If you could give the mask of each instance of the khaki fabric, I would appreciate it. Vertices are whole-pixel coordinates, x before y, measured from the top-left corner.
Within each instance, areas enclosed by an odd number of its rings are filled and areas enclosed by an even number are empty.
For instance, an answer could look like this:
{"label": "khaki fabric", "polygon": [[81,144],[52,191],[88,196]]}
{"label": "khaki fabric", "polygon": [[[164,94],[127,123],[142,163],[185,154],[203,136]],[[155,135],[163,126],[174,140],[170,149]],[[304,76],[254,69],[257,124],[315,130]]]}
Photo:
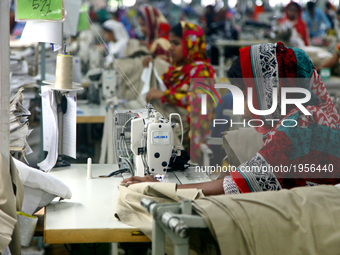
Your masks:
{"label": "khaki fabric", "polygon": [[1,225],[0,232],[0,254],[4,251],[10,242],[12,238],[12,236],[11,238],[17,220],[13,218],[4,212],[0,209],[0,227]]}
{"label": "khaki fabric", "polygon": [[[15,255],[19,255],[21,252],[20,234],[18,225],[17,220],[16,212],[20,210],[22,205],[24,190],[23,186],[19,178],[18,172],[12,159],[11,158],[10,167],[6,164],[2,155],[0,153],[0,209],[2,213],[7,215],[11,218],[8,222],[4,216],[2,220],[6,220],[9,224],[9,228],[13,221],[14,220],[16,222],[14,228],[11,241],[9,245],[11,254]],[[9,239],[0,237],[0,247],[7,247]]]}
{"label": "khaki fabric", "polygon": [[339,254],[340,248],[340,189],[334,186],[321,185],[323,186],[305,187],[296,188],[289,190],[273,191],[235,195],[212,196],[193,201],[194,208],[205,219],[213,235],[217,240],[222,254],[234,255],[273,255],[299,255],[303,254],[314,255],[328,255]]}
{"label": "khaki fabric", "polygon": [[[120,194],[117,205],[116,216],[124,223],[138,228],[152,241],[152,216],[140,204],[141,198],[149,198],[154,200],[159,203],[170,203],[179,202],[183,200],[192,200],[202,198],[204,196],[201,190],[193,189],[176,189],[176,184],[170,183],[150,182],[152,183],[142,183],[131,185],[128,187],[120,186]],[[213,255],[218,254],[216,242],[209,232],[194,229],[190,229],[190,248],[191,246],[190,255],[197,254]],[[166,254],[170,255],[173,254],[173,246],[169,239],[166,239],[166,244],[165,248]],[[205,241],[209,243],[206,245]]]}
{"label": "khaki fabric", "polygon": [[230,165],[237,166],[253,158],[258,151],[263,147],[262,135],[253,128],[241,128],[237,130],[227,131],[223,138],[223,145],[227,155],[229,156],[227,160]]}
{"label": "khaki fabric", "polygon": [[142,53],[149,54],[149,51],[146,45],[144,45],[139,41],[141,40],[135,39],[130,39],[127,44],[126,51],[125,53],[127,57],[131,57],[133,55],[138,53]]}
{"label": "khaki fabric", "polygon": [[150,239],[152,239],[151,233],[152,227],[152,217],[140,203],[141,199],[146,198],[152,199],[159,203],[168,203],[179,202],[187,199],[191,200],[200,198],[204,196],[201,190],[193,189],[177,189],[175,183],[151,182],[147,182],[145,183],[140,183],[132,185],[128,187],[122,186],[119,187],[120,191],[120,195],[117,204],[116,214],[123,223],[137,227]]}
{"label": "khaki fabric", "polygon": [[[142,62],[145,56],[140,57],[120,59],[116,59],[113,67],[117,70],[119,75],[121,79],[118,90],[118,98],[122,99],[133,100],[138,99],[138,96],[134,89],[136,89],[139,94],[142,90],[144,84],[141,79],[141,76],[143,72],[143,66]],[[166,72],[169,67],[169,63],[157,57],[154,61],[154,65],[159,75],[160,76]],[[150,83],[150,88],[158,88],[156,77],[152,75]],[[133,84],[134,88],[131,88],[131,83]]]}

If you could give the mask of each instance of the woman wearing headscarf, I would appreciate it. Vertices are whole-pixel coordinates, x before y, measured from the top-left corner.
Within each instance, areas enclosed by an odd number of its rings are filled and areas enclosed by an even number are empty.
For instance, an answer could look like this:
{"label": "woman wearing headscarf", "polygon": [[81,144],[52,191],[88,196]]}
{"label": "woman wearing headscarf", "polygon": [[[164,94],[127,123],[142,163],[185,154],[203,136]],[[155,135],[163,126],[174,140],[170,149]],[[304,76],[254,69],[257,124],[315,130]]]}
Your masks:
{"label": "woman wearing headscarf", "polygon": [[290,41],[294,40],[295,41],[299,40],[303,42],[299,43],[292,43],[292,46],[296,47],[307,46],[309,45],[309,36],[307,26],[303,20],[302,19],[302,10],[301,6],[297,3],[292,1],[286,6],[284,11],[285,13],[284,17],[279,21],[280,27],[281,30],[285,30],[290,29],[292,30]]}
{"label": "woman wearing headscarf", "polygon": [[[301,186],[312,186],[322,184],[335,184],[340,182],[339,176],[340,166],[340,134],[339,130],[340,122],[340,116],[331,100],[325,87],[305,52],[299,49],[287,48],[282,43],[251,46],[240,50],[240,65],[233,66],[228,74],[232,83],[239,83],[239,87],[245,89],[252,88],[253,93],[253,104],[256,109],[264,110],[271,108],[273,100],[273,88],[305,88],[311,93],[311,98],[303,105],[311,115],[306,115],[294,105],[287,105],[287,115],[282,117],[280,110],[283,105],[278,104],[277,110],[269,116],[258,116],[245,111],[245,119],[262,119],[264,123],[263,127],[256,129],[264,136],[264,146],[250,161],[242,163],[224,182],[225,192],[241,193],[283,189]],[[247,172],[242,170],[254,166],[261,166],[260,172]],[[274,167],[281,169],[274,172],[264,171],[264,165],[267,169]],[[232,71],[241,67],[243,77],[238,77],[237,72]],[[284,121],[297,124],[293,127],[286,127]],[[270,119],[280,119],[272,128]],[[290,92],[292,98],[299,98],[299,94]],[[244,81],[243,85],[238,81]],[[234,183],[234,189],[230,188]]]}
{"label": "woman wearing headscarf", "polygon": [[[194,94],[189,92],[194,90],[191,84],[191,79],[197,78],[210,79],[214,78],[215,72],[206,54],[206,43],[204,33],[200,27],[196,25],[182,21],[171,29],[170,34],[170,41],[171,45],[170,52],[173,60],[173,64],[163,76],[161,77],[167,89],[165,92],[155,89],[151,89],[147,95],[146,100],[150,101],[154,99],[161,99],[163,104],[170,104],[187,109],[187,116],[190,113],[194,118],[191,122],[191,149],[190,157],[194,160],[196,155],[200,154],[199,144],[203,141],[208,134],[213,115],[211,111],[206,115],[200,115],[200,98],[194,96]],[[201,133],[202,128],[206,130]],[[199,133],[203,136],[198,137]],[[196,106],[191,109],[190,106]],[[190,117],[187,122],[190,123]]]}
{"label": "woman wearing headscarf", "polygon": [[[273,100],[273,88],[279,88],[278,95],[280,95],[281,88],[303,88],[308,90],[312,97],[303,105],[311,115],[306,115],[294,105],[287,105],[287,112],[285,116],[280,115],[281,106],[279,96],[277,110],[272,114],[264,116],[258,116],[251,113],[248,106],[247,99],[245,99],[245,112],[243,116],[246,120],[259,119],[265,124],[255,129],[263,135],[264,145],[252,159],[239,165],[229,176],[207,183],[179,185],[178,188],[196,188],[203,189],[205,195],[232,194],[252,192],[271,191],[291,188],[301,186],[311,186],[323,184],[335,184],[340,183],[340,133],[339,129],[340,123],[340,117],[325,87],[305,52],[295,48],[287,48],[280,42],[276,44],[266,44],[256,45],[240,49],[240,56],[233,64],[228,73],[229,81],[247,93],[248,89],[252,88],[252,99],[254,108],[260,110],[271,109]],[[154,181],[152,176],[142,178],[134,177],[124,182],[133,183],[143,181]],[[299,98],[300,93],[289,93],[290,98]]]}
{"label": "woman wearing headscarf", "polygon": [[112,61],[114,57],[121,58],[125,57],[125,55],[127,44],[130,38],[128,33],[124,25],[120,22],[113,20],[109,20],[105,22],[104,23],[102,27],[103,27],[105,40],[109,43],[108,47],[109,49],[108,62]]}
{"label": "woman wearing headscarf", "polygon": [[146,43],[151,54],[155,57],[160,57],[168,62],[169,62],[169,52],[170,48],[169,35],[170,26],[168,22],[160,10],[156,8],[149,5],[144,5],[139,9],[138,16],[138,22],[144,35],[146,39]]}

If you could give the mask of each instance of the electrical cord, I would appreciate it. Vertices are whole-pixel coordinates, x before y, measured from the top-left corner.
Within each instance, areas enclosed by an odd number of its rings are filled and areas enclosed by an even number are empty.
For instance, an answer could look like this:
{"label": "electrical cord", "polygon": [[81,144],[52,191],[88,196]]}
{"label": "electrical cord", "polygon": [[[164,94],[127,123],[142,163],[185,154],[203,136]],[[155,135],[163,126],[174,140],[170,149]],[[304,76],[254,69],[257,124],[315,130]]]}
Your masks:
{"label": "electrical cord", "polygon": [[107,176],[107,177],[111,177],[119,174],[124,173],[130,170],[128,168],[124,168],[122,169],[121,169],[114,171]]}
{"label": "electrical cord", "polygon": [[67,245],[68,244],[64,244],[64,246],[68,252],[72,252],[74,250],[71,248],[69,249]]}
{"label": "electrical cord", "polygon": [[116,170],[107,175],[102,175],[98,177],[103,178],[109,178],[116,175],[124,173],[130,170],[128,168],[124,168],[122,169]]}
{"label": "electrical cord", "polygon": [[124,160],[127,164],[129,168],[130,172],[132,176],[134,175],[133,166],[133,165],[130,160],[130,159],[123,156],[119,156],[120,159]]}

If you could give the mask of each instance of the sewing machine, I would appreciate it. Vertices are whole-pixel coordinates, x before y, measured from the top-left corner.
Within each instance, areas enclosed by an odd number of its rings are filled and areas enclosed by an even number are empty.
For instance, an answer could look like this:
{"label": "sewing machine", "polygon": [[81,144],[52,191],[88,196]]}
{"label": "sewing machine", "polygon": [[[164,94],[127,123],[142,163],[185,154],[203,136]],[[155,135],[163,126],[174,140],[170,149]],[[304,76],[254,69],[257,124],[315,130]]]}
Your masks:
{"label": "sewing machine", "polygon": [[[84,80],[89,83],[88,94],[88,99],[91,103],[100,104],[101,100],[106,100],[111,101],[114,97],[116,101],[118,100],[116,96],[117,92],[118,78],[116,70],[112,69],[95,68],[88,71]],[[119,102],[115,102],[116,106]]]}
{"label": "sewing machine", "polygon": [[[122,168],[129,168],[132,174],[138,176],[143,176],[148,174],[165,176],[170,159],[173,154],[179,155],[176,149],[181,146],[183,139],[183,129],[180,115],[176,113],[171,113],[168,120],[166,119],[153,109],[150,103],[146,109],[142,109],[138,110],[121,112],[116,111],[114,115],[114,145],[116,153],[116,158],[121,169]],[[181,145],[174,145],[174,137],[173,128],[179,124],[172,123],[172,118],[177,115],[181,123],[182,133]]]}

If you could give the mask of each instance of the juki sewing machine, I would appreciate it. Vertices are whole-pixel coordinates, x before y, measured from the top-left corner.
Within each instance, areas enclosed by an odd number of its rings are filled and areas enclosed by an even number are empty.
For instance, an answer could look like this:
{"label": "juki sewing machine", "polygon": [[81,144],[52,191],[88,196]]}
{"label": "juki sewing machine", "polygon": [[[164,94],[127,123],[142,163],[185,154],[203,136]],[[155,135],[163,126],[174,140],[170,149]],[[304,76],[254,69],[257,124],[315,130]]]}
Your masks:
{"label": "juki sewing machine", "polygon": [[[135,111],[115,112],[114,123],[114,128],[116,135],[115,149],[118,163],[121,168],[126,166],[131,170],[131,174],[138,176],[143,176],[149,174],[156,176],[163,176],[166,174],[170,159],[172,155],[179,155],[180,150],[176,150],[182,145],[183,137],[183,128],[181,118],[178,113],[171,113],[168,120],[165,118],[158,112],[154,110],[151,104],[149,104],[146,109],[136,110]],[[174,116],[178,116],[181,127],[182,133],[181,143],[178,145],[174,145],[174,134],[173,129],[179,124],[172,122]]]}

